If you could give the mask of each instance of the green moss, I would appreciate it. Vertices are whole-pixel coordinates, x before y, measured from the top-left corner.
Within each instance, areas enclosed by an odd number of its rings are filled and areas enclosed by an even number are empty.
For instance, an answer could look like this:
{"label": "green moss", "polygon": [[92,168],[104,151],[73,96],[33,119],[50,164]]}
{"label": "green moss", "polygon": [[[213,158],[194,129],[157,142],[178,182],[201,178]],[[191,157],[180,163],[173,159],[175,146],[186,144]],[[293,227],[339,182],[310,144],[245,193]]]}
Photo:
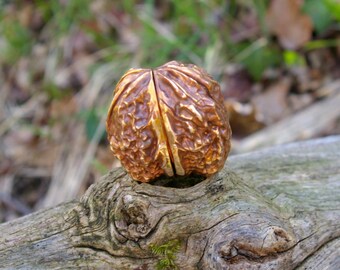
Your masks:
{"label": "green moss", "polygon": [[180,247],[180,241],[175,239],[174,240],[170,240],[164,244],[160,245],[152,245],[150,246],[151,252],[159,257],[159,259],[156,266],[158,270],[173,269],[179,269],[179,268],[175,263],[176,253],[179,251]]}

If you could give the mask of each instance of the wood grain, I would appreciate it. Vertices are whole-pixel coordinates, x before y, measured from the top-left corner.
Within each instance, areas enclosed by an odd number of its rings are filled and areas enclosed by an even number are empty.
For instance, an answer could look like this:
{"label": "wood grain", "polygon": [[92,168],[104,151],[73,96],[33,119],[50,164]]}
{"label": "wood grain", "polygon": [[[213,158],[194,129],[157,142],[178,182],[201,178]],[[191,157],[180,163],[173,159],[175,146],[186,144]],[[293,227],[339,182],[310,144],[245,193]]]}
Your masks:
{"label": "wood grain", "polygon": [[81,200],[62,204],[56,207],[35,213],[5,224],[0,225],[0,269],[155,269],[163,257],[154,253],[151,247],[156,247],[177,239],[180,248],[176,254],[174,262],[180,269],[339,269],[340,217],[340,136],[274,147],[252,153],[230,157],[223,171],[207,180],[188,188],[173,188],[133,182],[122,169],[113,170],[95,185],[91,186]]}

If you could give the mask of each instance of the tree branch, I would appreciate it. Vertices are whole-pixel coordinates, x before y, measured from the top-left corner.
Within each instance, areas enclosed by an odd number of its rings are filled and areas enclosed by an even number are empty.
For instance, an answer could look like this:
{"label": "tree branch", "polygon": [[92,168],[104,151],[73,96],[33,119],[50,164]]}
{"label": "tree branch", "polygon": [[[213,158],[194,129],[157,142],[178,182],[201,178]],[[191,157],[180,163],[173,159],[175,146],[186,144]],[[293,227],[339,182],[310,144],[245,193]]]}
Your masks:
{"label": "tree branch", "polygon": [[[339,266],[340,226],[340,136],[280,146],[252,153],[230,157],[222,172],[193,186],[185,188],[166,187],[135,182],[121,169],[112,171],[99,182],[89,188],[80,201],[71,202],[0,225],[0,265],[8,269],[64,269],[68,268],[133,269],[155,269],[169,262],[181,269],[303,269],[307,267],[311,269],[335,269]],[[169,185],[184,186],[191,181],[192,177],[178,179]],[[165,183],[164,178],[157,183]]]}

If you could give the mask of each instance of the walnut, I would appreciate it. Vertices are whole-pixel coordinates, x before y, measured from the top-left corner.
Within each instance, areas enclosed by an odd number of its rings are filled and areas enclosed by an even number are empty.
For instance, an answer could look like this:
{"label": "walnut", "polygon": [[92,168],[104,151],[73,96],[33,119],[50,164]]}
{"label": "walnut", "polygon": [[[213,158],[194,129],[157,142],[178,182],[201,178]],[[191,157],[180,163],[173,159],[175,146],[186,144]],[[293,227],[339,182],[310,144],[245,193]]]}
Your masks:
{"label": "walnut", "polygon": [[229,125],[227,112],[224,106],[219,84],[210,77],[203,69],[191,64],[187,65],[173,61],[154,69],[131,69],[121,78],[116,87],[114,97],[109,109],[106,126],[111,149],[131,176],[137,181],[148,182],[163,174],[167,176],[197,174],[208,176],[213,174],[222,169],[230,149],[231,130]]}

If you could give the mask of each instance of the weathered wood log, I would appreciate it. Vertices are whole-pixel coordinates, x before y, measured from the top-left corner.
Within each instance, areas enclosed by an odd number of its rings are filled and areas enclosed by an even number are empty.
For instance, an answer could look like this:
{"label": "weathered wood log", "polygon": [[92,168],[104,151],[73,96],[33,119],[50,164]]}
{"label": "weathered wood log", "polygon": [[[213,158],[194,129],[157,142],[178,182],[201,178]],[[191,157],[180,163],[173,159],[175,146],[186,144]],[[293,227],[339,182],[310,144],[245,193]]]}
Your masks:
{"label": "weathered wood log", "polygon": [[[132,181],[122,169],[112,171],[96,184],[90,187],[81,200],[67,203],[0,225],[0,269],[162,269],[161,265],[172,265],[168,269],[340,269],[340,136],[270,148],[247,154],[230,157],[222,172],[193,186],[181,188],[142,184]],[[178,179],[169,185],[186,185],[196,177]]]}

